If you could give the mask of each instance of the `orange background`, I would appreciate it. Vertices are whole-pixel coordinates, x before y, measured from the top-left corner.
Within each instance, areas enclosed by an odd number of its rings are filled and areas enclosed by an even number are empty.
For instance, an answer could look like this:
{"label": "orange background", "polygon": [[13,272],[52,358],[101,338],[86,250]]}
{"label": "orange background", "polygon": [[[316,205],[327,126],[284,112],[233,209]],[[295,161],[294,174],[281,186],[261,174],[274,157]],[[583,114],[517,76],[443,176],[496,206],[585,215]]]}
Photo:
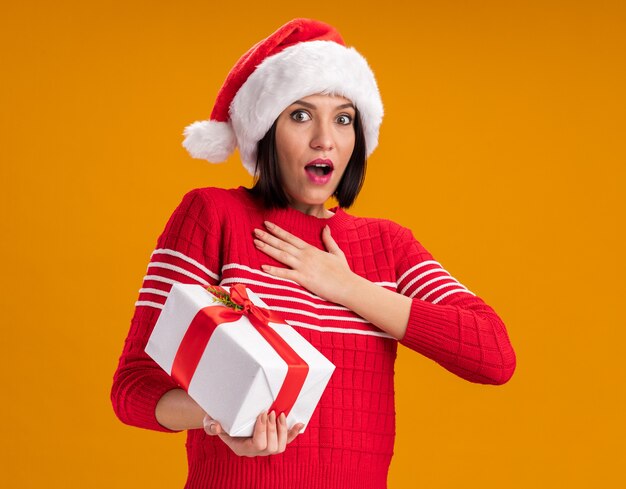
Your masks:
{"label": "orange background", "polygon": [[230,67],[247,48],[292,17],[307,16],[333,23],[368,59],[377,75],[386,110],[379,148],[371,158],[366,184],[353,213],[390,218],[413,229],[416,236],[457,278],[493,306],[505,320],[518,355],[517,373],[505,387],[484,387],[463,381],[402,347],[397,365],[397,443],[389,480],[389,488],[624,487],[626,476],[618,466],[625,461],[625,258],[626,10],[622,1],[399,1],[382,11],[379,2],[319,0],[303,7],[298,2],[120,1],[5,2],[0,10],[1,94],[0,134],[2,238],[2,337],[0,356],[4,379],[1,403],[0,486],[29,488],[182,487],[186,471],[183,434],[169,435],[126,427],[115,418],[107,396],[149,254],[168,217],[185,192],[193,187],[250,185],[250,179],[234,158],[217,167],[189,157],[181,147],[181,130],[192,121],[208,117],[216,93]]}

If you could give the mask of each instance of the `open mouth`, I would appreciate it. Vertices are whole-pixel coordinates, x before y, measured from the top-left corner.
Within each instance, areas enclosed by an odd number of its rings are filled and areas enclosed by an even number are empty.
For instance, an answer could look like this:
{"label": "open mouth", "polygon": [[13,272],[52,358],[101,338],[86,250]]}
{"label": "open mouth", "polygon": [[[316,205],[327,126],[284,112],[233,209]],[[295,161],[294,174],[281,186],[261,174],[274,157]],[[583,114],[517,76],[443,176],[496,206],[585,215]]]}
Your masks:
{"label": "open mouth", "polygon": [[312,161],[307,165],[304,168],[308,174],[312,177],[317,178],[322,178],[330,174],[334,169],[332,161],[325,159],[319,158]]}
{"label": "open mouth", "polygon": [[327,175],[333,171],[333,166],[331,162],[316,160],[306,165],[305,170],[313,175],[320,177]]}

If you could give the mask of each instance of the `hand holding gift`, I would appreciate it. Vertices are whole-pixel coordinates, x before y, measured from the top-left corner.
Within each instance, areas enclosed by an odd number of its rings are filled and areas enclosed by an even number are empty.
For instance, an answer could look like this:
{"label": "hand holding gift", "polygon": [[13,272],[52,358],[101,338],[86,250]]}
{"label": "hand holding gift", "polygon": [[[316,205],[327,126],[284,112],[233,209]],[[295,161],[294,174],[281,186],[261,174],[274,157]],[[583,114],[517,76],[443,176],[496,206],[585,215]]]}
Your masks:
{"label": "hand holding gift", "polygon": [[[318,351],[243,285],[234,285],[229,291],[215,286],[210,292],[198,285],[175,284],[172,288],[146,348],[146,352],[183,387],[211,418],[205,419],[207,428],[212,421],[219,423],[213,426],[216,435],[225,430],[229,438],[222,438],[234,451],[246,454],[280,448],[294,437],[308,422],[334,370],[334,366]],[[252,437],[235,443],[231,437]],[[284,413],[285,426],[281,424],[280,413]]]}
{"label": "hand holding gift", "polygon": [[204,428],[206,433],[210,435],[219,435],[222,440],[236,455],[248,457],[281,453],[286,449],[287,444],[291,443],[297,436],[304,425],[299,423],[290,429],[287,428],[286,416],[283,412],[277,417],[274,411],[268,415],[264,412],[258,416],[254,429],[252,437],[245,438],[239,437],[232,437],[224,432],[218,422],[214,420],[207,414],[204,419]]}

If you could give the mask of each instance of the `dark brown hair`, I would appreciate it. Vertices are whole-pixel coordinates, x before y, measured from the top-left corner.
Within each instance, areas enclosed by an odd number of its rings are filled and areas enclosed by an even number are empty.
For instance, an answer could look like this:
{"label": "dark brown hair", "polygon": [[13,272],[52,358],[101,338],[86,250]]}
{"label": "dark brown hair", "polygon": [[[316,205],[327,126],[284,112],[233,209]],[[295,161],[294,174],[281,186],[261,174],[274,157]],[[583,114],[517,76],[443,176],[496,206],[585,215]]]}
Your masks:
{"label": "dark brown hair", "polygon": [[[264,205],[268,208],[286,208],[288,204],[288,199],[281,182],[281,178],[276,151],[276,143],[275,138],[277,121],[273,125],[259,142],[257,146],[257,161],[255,171],[257,179],[251,191],[254,195],[263,200]],[[356,109],[354,119],[355,143],[353,151],[345,171],[333,195],[337,200],[341,208],[349,208],[354,202],[364,183],[367,162],[365,140],[359,112]]]}

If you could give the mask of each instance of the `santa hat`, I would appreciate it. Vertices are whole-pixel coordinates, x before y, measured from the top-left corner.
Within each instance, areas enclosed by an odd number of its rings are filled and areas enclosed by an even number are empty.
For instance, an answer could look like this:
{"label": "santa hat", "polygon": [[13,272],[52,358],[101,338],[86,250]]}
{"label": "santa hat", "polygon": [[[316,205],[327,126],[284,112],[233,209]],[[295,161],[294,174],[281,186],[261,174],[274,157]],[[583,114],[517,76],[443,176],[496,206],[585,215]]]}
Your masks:
{"label": "santa hat", "polygon": [[353,48],[347,48],[341,36],[331,25],[308,19],[294,19],[254,46],[240,58],[228,75],[217,96],[210,120],[194,122],[185,129],[183,145],[193,157],[216,163],[226,160],[238,146],[244,167],[253,175],[256,167],[257,143],[262,139],[283,110],[297,100],[310,95],[321,93],[338,95],[350,99],[360,113],[364,133],[367,157],[377,147],[379,130],[383,114],[383,106],[374,76],[365,59]]}

